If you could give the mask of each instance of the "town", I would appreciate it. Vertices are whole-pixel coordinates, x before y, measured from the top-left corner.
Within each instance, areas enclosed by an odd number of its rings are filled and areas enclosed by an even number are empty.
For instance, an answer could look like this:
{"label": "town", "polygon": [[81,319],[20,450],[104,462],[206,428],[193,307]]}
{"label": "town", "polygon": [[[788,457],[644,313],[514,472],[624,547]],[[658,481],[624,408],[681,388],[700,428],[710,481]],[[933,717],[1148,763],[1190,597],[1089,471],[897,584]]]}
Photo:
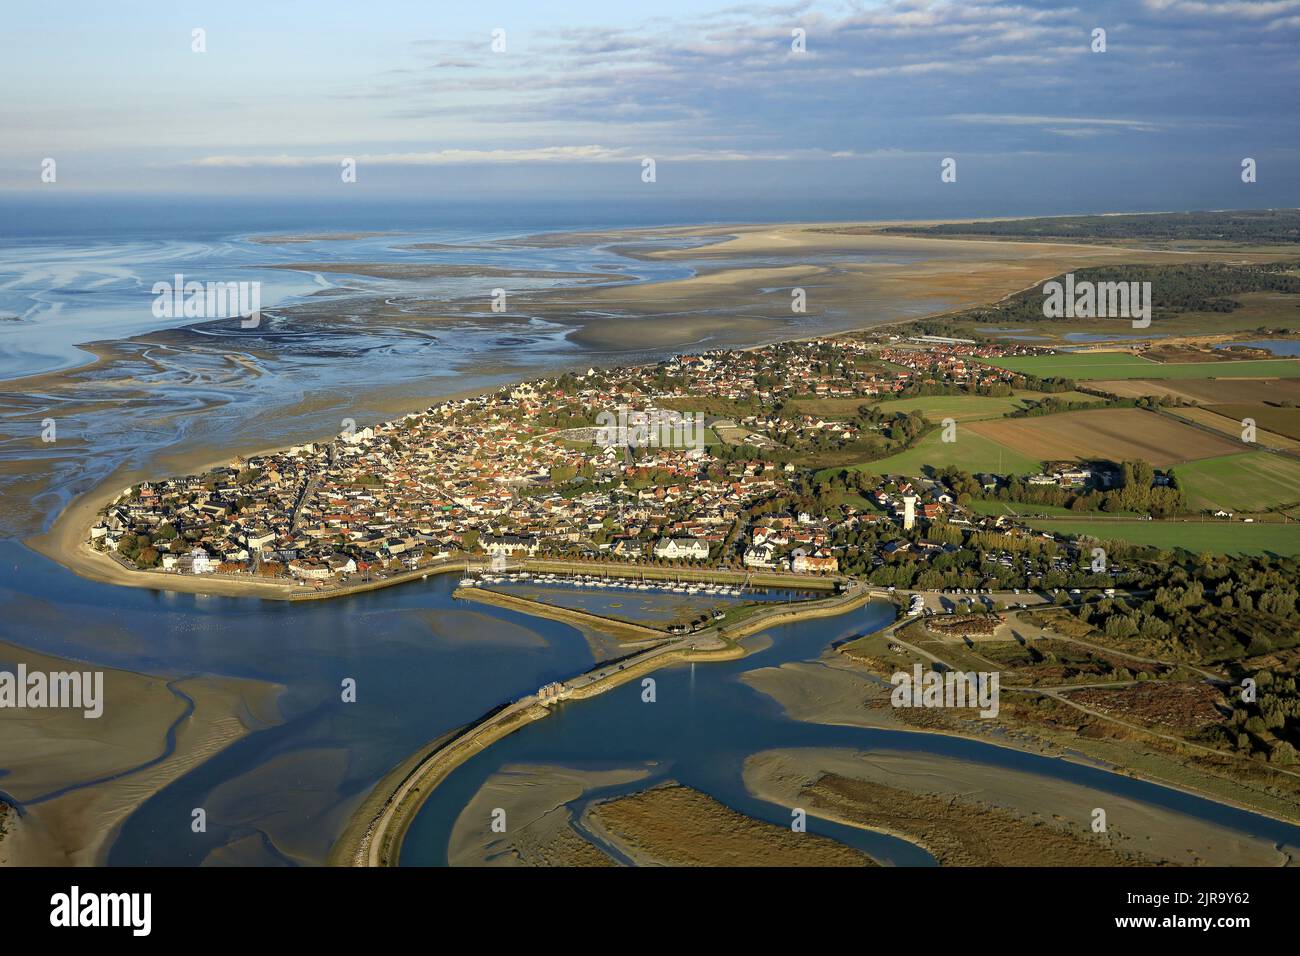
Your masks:
{"label": "town", "polygon": [[[997,395],[1028,386],[1049,391],[1063,388],[980,362],[979,358],[1035,354],[1031,347],[879,334],[683,355],[652,366],[586,370],[441,404],[369,427],[349,427],[334,439],[232,462],[207,473],[144,483],[123,491],[90,530],[90,544],[133,569],[179,574],[235,576],[318,588],[340,588],[417,570],[456,555],[547,557],[827,575],[864,575],[874,583],[905,587],[1064,586],[1089,573],[1071,544],[1002,516],[982,515],[966,507],[972,494],[992,494],[1013,480],[1032,488],[1103,489],[1121,480],[1118,473],[1061,461],[1044,473],[1018,476],[937,473],[933,478],[870,474],[870,459],[909,446],[938,424],[917,413],[889,413],[879,401],[904,395]],[[704,441],[675,441],[672,429],[637,427],[637,422],[691,418],[704,423]],[[812,467],[836,457],[866,461],[858,471]],[[818,401],[851,410],[838,416],[816,412]],[[596,428],[596,420],[633,424]]]}

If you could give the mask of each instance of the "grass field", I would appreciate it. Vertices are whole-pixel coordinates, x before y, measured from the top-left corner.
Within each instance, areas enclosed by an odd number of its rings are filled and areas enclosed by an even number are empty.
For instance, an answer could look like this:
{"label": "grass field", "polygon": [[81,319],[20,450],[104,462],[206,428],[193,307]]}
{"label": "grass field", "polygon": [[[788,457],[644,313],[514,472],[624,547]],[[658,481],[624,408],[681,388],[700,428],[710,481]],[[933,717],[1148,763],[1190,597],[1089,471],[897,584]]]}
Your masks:
{"label": "grass field", "polygon": [[1168,549],[1180,548],[1196,553],[1300,555],[1300,523],[1270,524],[1214,520],[1178,522],[1142,521],[1112,521],[1062,518],[1030,521],[1034,528],[1066,534],[1085,534],[1103,541],[1113,540]]}
{"label": "grass field", "polygon": [[935,396],[906,398],[890,400],[879,403],[880,410],[885,414],[919,411],[932,421],[938,422],[949,416],[958,422],[1000,417],[1008,412],[1024,407],[1027,403],[1015,397],[997,398],[959,395],[955,396]]}
{"label": "grass field", "polygon": [[1190,508],[1213,510],[1219,508],[1231,511],[1261,511],[1281,505],[1300,502],[1300,461],[1256,450],[1193,462],[1178,466],[1174,471],[1179,487],[1185,491]]}
{"label": "grass field", "polygon": [[1132,379],[1189,379],[1248,377],[1300,377],[1300,361],[1289,359],[1254,360],[1229,362],[1157,363],[1126,352],[1089,352],[1027,357],[983,360],[994,366],[1040,377],[1113,380]]}
{"label": "grass field", "polygon": [[1240,450],[1240,444],[1147,410],[1132,408],[1112,408],[1073,412],[1031,418],[1005,419],[973,423],[958,431],[958,444],[973,433],[995,442],[1023,455],[1042,459],[1127,460],[1145,460],[1158,467],[1195,459],[1231,454]]}
{"label": "grass field", "polygon": [[897,474],[914,477],[923,475],[922,465],[941,467],[950,464],[972,473],[985,471],[1001,474],[1034,474],[1041,470],[1041,459],[1019,454],[969,430],[959,428],[957,441],[949,443],[942,442],[942,429],[937,429],[928,434],[913,448],[894,456],[850,467],[873,474]]}

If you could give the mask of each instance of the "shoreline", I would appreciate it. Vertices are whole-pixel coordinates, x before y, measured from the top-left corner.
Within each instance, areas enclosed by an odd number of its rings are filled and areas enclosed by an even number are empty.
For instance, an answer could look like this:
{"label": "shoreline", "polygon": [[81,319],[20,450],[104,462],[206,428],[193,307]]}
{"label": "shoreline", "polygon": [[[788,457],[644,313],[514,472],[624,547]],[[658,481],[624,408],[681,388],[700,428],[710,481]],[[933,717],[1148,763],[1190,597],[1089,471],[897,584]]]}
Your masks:
{"label": "shoreline", "polygon": [[[944,737],[972,742],[1057,760],[1137,780],[1292,826],[1300,826],[1300,816],[1290,818],[1256,805],[1153,774],[1142,773],[1130,767],[1061,746],[1048,738],[1034,736],[1032,727],[1018,726],[1014,729],[1033,735],[1032,741],[1008,742],[1018,739],[1008,735],[998,738],[963,732],[949,728],[921,728],[898,722],[883,724],[855,723],[827,713],[822,720],[812,716],[795,716],[789,706],[768,690],[755,686],[756,690],[771,698],[789,719],[809,724],[882,730],[894,733]],[[865,673],[875,680],[883,683],[883,679],[838,649],[828,648],[819,657],[791,663],[818,665],[851,674]],[[904,620],[881,628],[867,636],[882,634],[901,623],[908,623]],[[1018,688],[1008,687],[1007,692],[1014,692]]]}
{"label": "shoreline", "polygon": [[[289,599],[293,586],[263,581],[210,580],[199,583],[177,576],[135,579],[133,572],[86,545],[95,514],[115,496],[109,489],[178,474],[202,472],[235,458],[278,452],[292,444],[325,440],[318,436],[291,441],[286,435],[283,444],[270,448],[232,445],[220,458],[213,459],[211,447],[157,456],[152,465],[129,469],[119,468],[99,484],[69,501],[44,531],[17,540],[85,578],[118,585],[226,596]],[[877,231],[889,226],[920,226],[951,222],[992,221],[987,217],[973,220],[889,220],[688,225],[623,228],[616,232],[628,242],[664,234],[717,238],[702,258],[701,271],[689,279],[642,283],[619,287],[641,296],[648,290],[717,280],[720,273],[708,268],[710,257],[728,257],[750,251],[761,251],[776,238],[795,251],[850,241],[904,241],[929,248],[956,246],[971,250],[987,239],[892,236]],[[903,326],[949,316],[984,301],[1000,302],[1034,287],[1059,272],[1055,265],[1047,272],[990,300],[975,288],[959,302],[886,322],[891,326]],[[779,343],[857,335],[880,326],[868,324],[802,336],[768,335],[756,330],[749,343],[696,343],[704,347],[724,347],[747,351]],[[419,408],[397,401],[387,403],[396,416],[446,401],[489,394],[522,379],[511,378],[496,385],[455,390],[422,398]],[[1141,252],[1178,257],[1169,250],[1136,250],[1122,246],[1058,242],[1023,244],[1030,246],[1058,245],[1065,249],[1085,249],[1091,255],[1123,256]],[[1014,278],[1008,266],[984,263],[974,271],[981,277],[978,289]],[[569,230],[522,236],[522,241],[545,242],[561,237],[580,240],[590,231]],[[95,356],[86,368],[105,363],[111,341],[96,341],[78,345]],[[588,353],[579,364],[539,368],[532,372],[542,377],[587,367],[596,357]],[[669,261],[701,251],[668,249],[645,254],[646,258]],[[1025,272],[1037,265],[1034,252],[1017,261],[1018,271]],[[48,372],[9,380],[10,385],[41,379]],[[1270,251],[1247,249],[1242,255],[1276,257]],[[925,279],[928,259],[914,264]],[[589,326],[579,326],[570,335],[581,335]],[[663,346],[673,353],[683,350],[679,345]],[[942,273],[929,276],[942,286]],[[1015,242],[997,241],[995,246],[1014,246]],[[753,272],[734,268],[721,274]]]}
{"label": "shoreline", "polygon": [[[434,739],[383,777],[358,807],[336,841],[329,857],[330,865],[363,866],[391,866],[399,864],[402,844],[408,829],[431,792],[459,766],[500,739],[538,719],[550,716],[550,707],[529,695],[487,713],[476,721]],[[855,610],[876,597],[864,588],[834,598],[841,603],[829,607],[816,598],[817,606],[793,609],[783,604],[766,616],[760,612],[730,630],[712,626],[694,635],[663,643],[635,654],[631,663],[605,662],[564,683],[571,684],[588,677],[586,683],[568,690],[562,700],[587,700],[675,662],[737,660],[751,653],[738,643],[743,638],[774,627],[822,617],[836,616]],[[568,610],[507,595],[512,609],[574,624],[566,618]],[[696,646],[700,639],[711,639],[712,645]]]}
{"label": "shoreline", "polygon": [[[508,734],[550,714],[550,708],[531,695],[483,715],[479,720],[435,739],[381,778],[350,819],[330,852],[329,865],[362,866],[398,866],[404,837],[432,791],[465,762]],[[697,637],[713,631],[723,646],[715,650],[663,644],[642,653],[632,665],[605,673],[566,694],[563,700],[589,699],[673,663],[689,661],[720,661],[741,659],[751,653],[738,642],[773,627],[846,613],[880,597],[863,588],[844,596],[843,606],[820,605],[795,610],[783,605],[780,611],[748,619],[724,636],[724,628],[709,627]],[[1245,803],[1098,759],[1076,756],[1049,743],[1005,742],[947,729],[929,730],[903,726],[880,728],[906,734],[945,736],[1063,761],[1144,782],[1289,825],[1297,825],[1297,821]],[[566,609],[512,596],[507,596],[509,609],[570,623]],[[780,700],[773,699],[789,719],[829,726],[858,726],[833,719],[822,721],[794,717]],[[823,663],[843,656],[831,648],[820,657],[804,663]],[[884,633],[899,626],[899,619],[871,633]],[[508,714],[508,723],[499,726],[491,722],[500,714]],[[611,666],[607,662],[585,673],[591,675]]]}

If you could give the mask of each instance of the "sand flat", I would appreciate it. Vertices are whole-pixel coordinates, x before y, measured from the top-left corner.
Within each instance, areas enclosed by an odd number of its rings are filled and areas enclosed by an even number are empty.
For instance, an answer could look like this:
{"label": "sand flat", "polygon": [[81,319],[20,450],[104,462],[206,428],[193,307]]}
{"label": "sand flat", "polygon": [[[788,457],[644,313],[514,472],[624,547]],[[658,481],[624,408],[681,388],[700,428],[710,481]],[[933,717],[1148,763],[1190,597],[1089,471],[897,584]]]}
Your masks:
{"label": "sand flat", "polygon": [[[794,748],[767,751],[750,757],[745,768],[746,787],[757,796],[786,805],[810,804],[838,822],[895,832],[924,845],[940,859],[967,864],[1060,865],[1062,855],[1079,865],[1113,865],[1121,861],[1183,865],[1274,866],[1286,864],[1300,847],[1275,848],[1268,840],[1248,837],[1226,828],[1079,784],[1015,770],[929,754],[892,751],[857,751],[840,748]],[[941,798],[919,804],[920,812],[876,802],[891,792]],[[1106,833],[1094,833],[1092,824],[1097,807],[1106,811]],[[962,831],[955,824],[974,815],[987,825]],[[858,791],[840,781],[858,781],[870,785]],[[949,804],[958,811],[948,819],[940,809]],[[1032,839],[1024,839],[1044,827],[1050,828]]]}
{"label": "sand flat", "polygon": [[[508,765],[488,779],[462,811],[453,828],[448,851],[449,864],[456,866],[564,865],[578,850],[576,839],[602,857],[606,856],[572,830],[572,814],[566,804],[578,799],[590,790],[634,782],[649,775],[651,767],[589,769],[547,765]],[[493,811],[504,810],[505,833],[492,830]],[[590,863],[596,859],[583,850],[576,855]]]}
{"label": "sand flat", "polygon": [[[187,708],[184,700],[167,689],[165,678],[75,662],[0,643],[0,661],[25,661],[30,669],[103,671],[106,697],[103,717],[91,720],[71,710],[0,710],[0,767],[8,772],[0,780],[5,790],[21,802],[34,801],[20,820],[10,820],[10,832],[0,843],[0,862],[12,865],[101,865],[105,860],[113,838],[126,817],[153,794],[253,730],[265,728],[280,720],[275,702],[283,689],[279,685],[237,678],[199,677],[175,681],[175,688],[195,701],[192,716],[177,723]],[[176,748],[163,759],[166,732],[176,724]],[[178,836],[188,832],[188,822],[183,820]],[[66,789],[48,800],[39,798]]]}

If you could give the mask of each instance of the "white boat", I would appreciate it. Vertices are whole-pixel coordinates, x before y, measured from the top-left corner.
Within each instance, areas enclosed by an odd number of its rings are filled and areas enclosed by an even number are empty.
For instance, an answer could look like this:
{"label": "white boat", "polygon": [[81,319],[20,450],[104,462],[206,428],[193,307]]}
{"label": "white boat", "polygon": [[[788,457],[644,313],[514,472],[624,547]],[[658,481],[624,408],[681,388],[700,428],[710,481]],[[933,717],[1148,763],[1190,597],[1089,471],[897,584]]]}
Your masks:
{"label": "white boat", "polygon": [[469,577],[460,579],[459,586],[464,587],[475,587],[478,583],[476,579]]}

